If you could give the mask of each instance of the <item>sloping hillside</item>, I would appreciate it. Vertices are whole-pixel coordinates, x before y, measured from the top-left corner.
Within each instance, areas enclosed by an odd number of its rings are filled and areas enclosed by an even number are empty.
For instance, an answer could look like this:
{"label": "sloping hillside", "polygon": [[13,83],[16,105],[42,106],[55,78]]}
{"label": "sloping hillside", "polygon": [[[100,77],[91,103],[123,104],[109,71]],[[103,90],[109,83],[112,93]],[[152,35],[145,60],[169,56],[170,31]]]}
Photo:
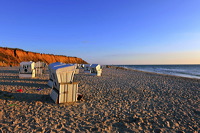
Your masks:
{"label": "sloping hillside", "polygon": [[48,64],[55,62],[71,63],[86,64],[88,63],[80,58],[74,57],[69,57],[60,55],[46,54],[37,53],[28,51],[25,51],[21,49],[13,48],[8,48],[0,47],[0,66],[11,66],[9,65],[15,66],[19,66],[19,63],[23,61],[32,61],[36,62],[38,61],[42,61]]}

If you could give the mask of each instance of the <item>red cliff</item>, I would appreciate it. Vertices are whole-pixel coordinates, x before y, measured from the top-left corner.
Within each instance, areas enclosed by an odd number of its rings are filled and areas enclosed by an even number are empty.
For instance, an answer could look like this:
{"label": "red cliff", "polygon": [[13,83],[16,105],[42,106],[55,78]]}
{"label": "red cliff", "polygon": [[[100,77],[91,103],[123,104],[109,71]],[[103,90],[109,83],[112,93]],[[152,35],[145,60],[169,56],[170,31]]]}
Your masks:
{"label": "red cliff", "polygon": [[33,52],[25,51],[21,49],[13,48],[8,48],[0,47],[0,66],[11,66],[9,65],[15,66],[19,66],[19,63],[25,61],[33,61],[35,62],[40,61],[44,62],[48,64],[55,62],[69,63],[86,64],[88,63],[80,58],[74,57],[69,57],[61,55],[45,54],[37,53]]}

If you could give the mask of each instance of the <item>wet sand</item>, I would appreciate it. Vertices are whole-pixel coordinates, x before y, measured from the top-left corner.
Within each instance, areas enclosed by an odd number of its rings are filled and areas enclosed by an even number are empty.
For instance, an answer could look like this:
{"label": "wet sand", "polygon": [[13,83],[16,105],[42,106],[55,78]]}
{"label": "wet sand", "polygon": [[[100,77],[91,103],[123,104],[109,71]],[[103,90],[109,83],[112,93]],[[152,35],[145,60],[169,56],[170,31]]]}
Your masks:
{"label": "wet sand", "polygon": [[[200,80],[150,73],[131,70],[125,70],[109,68],[104,68],[101,77],[91,76],[88,74],[84,74],[82,69],[75,77],[74,80],[79,82],[79,92],[84,95],[84,100],[75,103],[63,104],[54,104],[49,95],[52,89],[47,86],[48,76],[42,78],[28,79],[19,79],[18,74],[18,67],[0,67],[0,132],[83,132],[153,132],[157,133],[162,132],[175,132],[179,133],[184,132],[200,132]],[[16,92],[20,89],[24,92]]]}

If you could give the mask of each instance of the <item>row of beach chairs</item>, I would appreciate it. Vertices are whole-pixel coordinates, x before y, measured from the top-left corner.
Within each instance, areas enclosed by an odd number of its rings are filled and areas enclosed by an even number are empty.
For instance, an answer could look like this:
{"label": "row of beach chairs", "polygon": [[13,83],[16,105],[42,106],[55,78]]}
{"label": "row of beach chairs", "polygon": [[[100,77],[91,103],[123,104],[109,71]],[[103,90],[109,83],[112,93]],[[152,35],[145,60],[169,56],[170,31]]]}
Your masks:
{"label": "row of beach chairs", "polygon": [[[73,82],[74,74],[78,74],[79,73],[79,69],[84,69],[84,73],[90,74],[92,75],[101,76],[102,72],[102,69],[100,65],[98,64],[91,64],[93,65],[87,64],[67,64],[59,62],[48,64],[49,78],[47,85],[52,88],[52,90],[50,96],[54,102],[60,104],[58,103],[76,102],[80,94],[78,92],[78,82]],[[45,63],[39,62],[41,63],[27,62],[21,62],[20,65],[19,73],[19,77],[21,77],[26,78],[24,77],[30,78],[34,78],[37,73],[38,69],[41,68],[41,69],[45,67],[46,65]]]}

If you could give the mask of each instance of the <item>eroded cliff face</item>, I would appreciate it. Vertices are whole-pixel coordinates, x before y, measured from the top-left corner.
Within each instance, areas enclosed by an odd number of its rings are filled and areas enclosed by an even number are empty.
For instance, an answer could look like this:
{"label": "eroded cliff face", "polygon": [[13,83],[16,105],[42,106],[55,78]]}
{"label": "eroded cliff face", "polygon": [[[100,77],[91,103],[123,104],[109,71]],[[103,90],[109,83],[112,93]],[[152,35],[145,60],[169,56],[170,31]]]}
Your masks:
{"label": "eroded cliff face", "polygon": [[9,65],[15,66],[19,66],[19,63],[25,61],[33,61],[35,62],[40,61],[44,62],[48,64],[55,62],[69,63],[86,64],[88,63],[80,58],[74,57],[69,57],[60,55],[46,54],[37,53],[33,52],[25,51],[21,49],[6,48],[0,47],[0,66],[11,66]]}

